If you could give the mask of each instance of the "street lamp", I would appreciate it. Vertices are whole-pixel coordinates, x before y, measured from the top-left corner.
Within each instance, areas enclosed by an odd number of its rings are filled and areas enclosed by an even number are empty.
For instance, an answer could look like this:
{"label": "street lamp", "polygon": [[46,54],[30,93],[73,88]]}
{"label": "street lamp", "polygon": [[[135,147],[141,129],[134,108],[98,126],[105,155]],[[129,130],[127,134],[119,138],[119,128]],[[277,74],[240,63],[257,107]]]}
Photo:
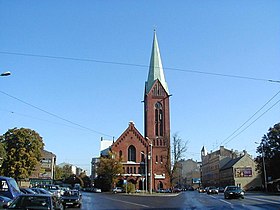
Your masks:
{"label": "street lamp", "polygon": [[[264,154],[263,143],[261,143],[260,146],[261,146],[262,156],[263,169],[264,179],[264,184],[265,192],[267,192],[267,179],[266,170],[265,163]],[[258,144],[260,143],[256,142],[254,143]]]}
{"label": "street lamp", "polygon": [[11,72],[7,71],[2,73],[1,72],[0,76],[10,76],[11,74]]}
{"label": "street lamp", "polygon": [[152,180],[152,173],[153,175],[152,164],[153,164],[152,161],[152,145],[153,147],[151,140],[150,143],[150,165],[151,163],[150,170],[150,192],[152,195],[152,185],[153,187]]}
{"label": "street lamp", "polygon": [[147,176],[148,178],[147,169],[147,157],[145,153],[143,152],[140,153],[143,155],[144,155],[145,161],[145,177],[146,175],[145,181],[145,185],[146,191],[147,193],[147,185],[148,187],[147,182]]}

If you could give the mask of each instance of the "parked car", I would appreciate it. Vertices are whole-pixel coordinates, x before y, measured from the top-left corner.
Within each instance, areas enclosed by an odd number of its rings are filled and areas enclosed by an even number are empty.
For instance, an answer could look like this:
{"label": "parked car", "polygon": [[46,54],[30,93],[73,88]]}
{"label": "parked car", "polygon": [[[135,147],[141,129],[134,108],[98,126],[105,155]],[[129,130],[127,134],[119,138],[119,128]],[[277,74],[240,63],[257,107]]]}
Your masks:
{"label": "parked car", "polygon": [[79,191],[77,190],[68,190],[70,191],[65,191],[63,195],[61,197],[61,201],[64,207],[69,207],[67,206],[76,207],[80,208],[82,204],[82,197]]}
{"label": "parked car", "polygon": [[52,193],[48,191],[43,188],[29,188],[38,194],[43,194],[52,195]]}
{"label": "parked car", "polygon": [[9,198],[4,196],[0,196],[0,208],[3,208],[4,205],[7,206],[11,203],[12,199]]}
{"label": "parked car", "polygon": [[218,194],[218,188],[217,188],[214,186],[210,186],[207,191],[207,194]]}
{"label": "parked car", "polygon": [[119,187],[115,187],[112,191],[114,193],[120,193],[124,192],[123,188]]}
{"label": "parked car", "polygon": [[35,195],[27,194],[21,194],[13,200],[9,206],[8,205],[4,205],[3,208],[10,209],[37,209],[56,210],[63,210],[63,207],[59,199],[55,196],[44,194],[46,195],[38,194],[33,194]]}
{"label": "parked car", "polygon": [[97,193],[101,193],[102,192],[100,188],[93,188],[93,192]]}
{"label": "parked car", "polygon": [[21,194],[19,187],[16,181],[12,178],[8,177],[0,176],[0,195],[3,196],[7,197],[11,199],[13,199],[19,195]]}
{"label": "parked car", "polygon": [[234,198],[240,198],[244,199],[244,194],[245,194],[243,190],[240,187],[236,186],[227,186],[224,191],[224,197],[225,199]]}
{"label": "parked car", "polygon": [[172,192],[177,193],[181,192],[183,190],[180,188],[174,188],[172,191]]}
{"label": "parked car", "polygon": [[222,193],[224,192],[225,188],[223,187],[218,187],[218,191]]}
{"label": "parked car", "polygon": [[57,185],[47,185],[43,188],[50,192],[54,195],[60,197],[62,193],[62,192],[61,188]]}
{"label": "parked car", "polygon": [[201,187],[197,189],[199,193],[205,193],[207,191],[202,187]]}
{"label": "parked car", "polygon": [[159,189],[155,192],[162,193],[171,193],[171,190],[169,189]]}
{"label": "parked car", "polygon": [[20,188],[20,191],[24,194],[38,194],[36,192],[29,188]]}

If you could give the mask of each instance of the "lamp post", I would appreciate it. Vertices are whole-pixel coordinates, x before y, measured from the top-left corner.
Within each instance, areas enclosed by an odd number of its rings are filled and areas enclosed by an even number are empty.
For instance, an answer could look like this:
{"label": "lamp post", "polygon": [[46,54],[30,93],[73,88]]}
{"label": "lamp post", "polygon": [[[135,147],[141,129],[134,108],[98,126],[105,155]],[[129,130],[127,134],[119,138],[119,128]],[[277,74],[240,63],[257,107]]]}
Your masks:
{"label": "lamp post", "polygon": [[2,73],[1,72],[0,76],[10,76],[11,74],[11,72],[7,71]]}
{"label": "lamp post", "polygon": [[[267,192],[267,180],[266,169],[264,155],[263,143],[260,144],[261,148],[262,156],[263,170],[264,180],[264,184],[265,192]],[[258,142],[254,142],[257,144],[258,144]]]}
{"label": "lamp post", "polygon": [[143,152],[140,153],[143,154],[145,159],[145,183],[146,193],[147,191],[147,185],[148,187],[147,182],[147,175],[148,177],[147,170],[147,155]]}
{"label": "lamp post", "polygon": [[152,176],[153,172],[152,167],[152,142],[150,142],[150,149],[151,147],[150,154],[150,165],[151,163],[150,172],[150,194],[152,194],[152,185],[153,187],[152,180]]}

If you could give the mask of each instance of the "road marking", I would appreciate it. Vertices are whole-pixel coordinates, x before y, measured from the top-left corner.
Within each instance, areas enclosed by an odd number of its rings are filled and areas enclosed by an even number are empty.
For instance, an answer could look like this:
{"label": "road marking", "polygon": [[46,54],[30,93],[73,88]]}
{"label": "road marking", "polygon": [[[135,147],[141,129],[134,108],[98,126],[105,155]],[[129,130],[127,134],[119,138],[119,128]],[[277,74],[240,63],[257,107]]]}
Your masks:
{"label": "road marking", "polygon": [[275,204],[278,204],[279,206],[280,202],[277,202],[269,200],[257,198],[247,197],[247,199],[257,200],[260,201],[267,202]]}
{"label": "road marking", "polygon": [[233,206],[233,204],[229,202],[224,200],[225,199],[220,199],[215,196],[211,195],[209,196],[213,198],[213,199],[217,199],[229,205],[231,205],[232,208]]}
{"label": "road marking", "polygon": [[150,206],[135,203],[131,202],[129,202],[121,200],[109,198],[107,198],[107,199],[115,201],[122,202],[128,204],[139,206],[143,207],[147,207],[147,208]]}
{"label": "road marking", "polygon": [[218,199],[221,201],[227,204],[231,205],[233,204],[229,202],[222,199]]}

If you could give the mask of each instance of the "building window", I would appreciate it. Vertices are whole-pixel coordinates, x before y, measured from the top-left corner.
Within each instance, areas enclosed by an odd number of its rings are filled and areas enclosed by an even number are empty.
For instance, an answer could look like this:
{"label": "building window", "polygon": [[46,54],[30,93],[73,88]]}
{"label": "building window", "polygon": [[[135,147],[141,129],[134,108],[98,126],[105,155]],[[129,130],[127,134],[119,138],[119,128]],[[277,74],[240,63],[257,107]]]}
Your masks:
{"label": "building window", "polygon": [[134,167],[134,174],[136,174],[136,167]]}
{"label": "building window", "polygon": [[131,161],[136,162],[136,148],[132,145],[130,145],[128,149],[128,161]]}
{"label": "building window", "polygon": [[158,156],[156,154],[156,164],[158,161]]}
{"label": "building window", "polygon": [[122,159],[122,151],[120,149],[119,154],[119,159]]}
{"label": "building window", "polygon": [[129,167],[127,167],[127,174],[129,174]]}
{"label": "building window", "polygon": [[143,150],[141,153],[141,162],[145,162],[145,156]]}
{"label": "building window", "polygon": [[158,101],[155,105],[155,135],[158,136],[163,136],[163,115],[162,104],[159,102]]}

